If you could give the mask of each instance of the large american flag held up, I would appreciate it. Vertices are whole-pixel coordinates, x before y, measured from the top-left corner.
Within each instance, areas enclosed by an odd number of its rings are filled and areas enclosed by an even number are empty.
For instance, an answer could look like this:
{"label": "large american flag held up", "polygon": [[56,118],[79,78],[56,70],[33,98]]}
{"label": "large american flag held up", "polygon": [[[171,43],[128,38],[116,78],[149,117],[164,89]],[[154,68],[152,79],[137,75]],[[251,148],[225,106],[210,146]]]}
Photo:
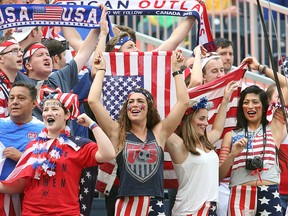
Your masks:
{"label": "large american flag held up", "polygon": [[[106,61],[107,69],[105,79],[103,85],[103,102],[112,117],[116,120],[121,106],[126,99],[128,91],[137,87],[143,87],[151,92],[153,96],[161,117],[167,116],[176,101],[175,83],[171,74],[171,58],[172,52],[160,51],[162,52],[108,53],[103,54]],[[238,82],[238,89],[233,93],[228,106],[226,125],[225,132],[233,128],[236,124],[235,118],[238,99],[241,89],[243,76],[246,70],[243,65],[222,78],[204,85],[189,90],[189,97],[197,100],[206,95],[208,99],[214,102],[214,108],[209,111],[209,122],[212,123],[222,99],[226,85],[233,80]],[[108,193],[110,187],[112,186],[111,181],[115,180],[114,162],[109,165],[109,171],[100,166],[97,185],[96,187],[98,191]],[[178,188],[177,178],[172,165],[170,155],[165,151],[164,160],[164,188]]]}
{"label": "large american flag held up", "polygon": [[161,51],[157,52],[132,52],[126,53],[116,52],[104,53],[103,55],[107,63],[107,70],[103,85],[103,101],[104,105],[109,112],[113,119],[117,119],[120,110],[127,97],[129,91],[138,87],[144,88],[152,93],[158,110],[162,118],[168,115],[176,100],[175,85],[171,72],[171,61],[172,51]]}
{"label": "large american flag held up", "polygon": [[35,6],[33,9],[33,19],[36,20],[46,20],[51,21],[49,20],[57,21],[61,21],[62,12],[63,8],[58,6],[48,5],[49,6],[44,6],[38,5],[40,6]]}

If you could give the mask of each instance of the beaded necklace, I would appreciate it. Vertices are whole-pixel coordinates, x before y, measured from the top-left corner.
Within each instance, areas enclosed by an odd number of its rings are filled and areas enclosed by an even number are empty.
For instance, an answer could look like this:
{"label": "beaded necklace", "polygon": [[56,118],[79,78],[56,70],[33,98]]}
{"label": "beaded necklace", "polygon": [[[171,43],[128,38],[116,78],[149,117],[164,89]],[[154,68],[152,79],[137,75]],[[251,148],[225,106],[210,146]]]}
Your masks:
{"label": "beaded necklace", "polygon": [[[47,176],[51,177],[55,175],[56,173],[56,169],[57,161],[59,160],[63,153],[62,147],[66,144],[69,139],[70,135],[70,131],[69,127],[66,127],[65,130],[61,130],[59,137],[55,139],[52,139],[48,137],[48,132],[47,128],[43,129],[36,140],[38,141],[33,145],[34,150],[33,151],[34,156],[35,154],[36,161],[33,163],[32,168],[35,169],[35,173],[34,178],[40,180],[41,176]],[[51,149],[49,147],[53,146]]]}

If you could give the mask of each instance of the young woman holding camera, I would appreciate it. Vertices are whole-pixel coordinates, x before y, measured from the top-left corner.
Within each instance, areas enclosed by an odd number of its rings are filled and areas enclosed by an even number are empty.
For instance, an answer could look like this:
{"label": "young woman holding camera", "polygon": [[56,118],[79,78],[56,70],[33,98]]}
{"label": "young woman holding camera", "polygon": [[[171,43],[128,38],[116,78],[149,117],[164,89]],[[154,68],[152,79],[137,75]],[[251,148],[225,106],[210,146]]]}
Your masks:
{"label": "young woman holding camera", "polygon": [[[241,215],[282,215],[279,194],[280,171],[278,164],[277,154],[280,144],[286,133],[284,129],[285,124],[283,115],[278,103],[268,104],[267,93],[255,85],[246,88],[241,93],[237,110],[237,122],[236,129],[225,134],[220,153],[220,171],[219,169],[220,180],[226,176],[232,166],[230,181],[231,194],[230,194],[228,215],[236,216]],[[258,70],[273,79],[273,71],[266,66],[260,65],[255,58],[252,57],[245,59],[251,69]],[[287,101],[287,92],[286,89],[283,93],[285,101]]]}

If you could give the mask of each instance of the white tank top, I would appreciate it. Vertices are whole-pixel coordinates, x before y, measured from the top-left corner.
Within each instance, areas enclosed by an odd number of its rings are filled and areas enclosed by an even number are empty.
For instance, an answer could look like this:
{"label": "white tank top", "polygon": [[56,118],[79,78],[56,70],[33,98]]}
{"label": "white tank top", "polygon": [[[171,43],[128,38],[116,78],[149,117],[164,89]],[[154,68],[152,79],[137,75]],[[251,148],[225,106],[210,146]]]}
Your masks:
{"label": "white tank top", "polygon": [[194,155],[189,152],[189,153],[185,161],[181,164],[173,164],[178,180],[179,186],[174,206],[172,210],[172,215],[174,216],[180,215],[195,214],[202,206],[206,202],[212,202],[210,201],[218,202],[219,171],[219,161],[218,156],[213,150],[207,153],[202,150],[197,148],[197,150],[201,155]]}

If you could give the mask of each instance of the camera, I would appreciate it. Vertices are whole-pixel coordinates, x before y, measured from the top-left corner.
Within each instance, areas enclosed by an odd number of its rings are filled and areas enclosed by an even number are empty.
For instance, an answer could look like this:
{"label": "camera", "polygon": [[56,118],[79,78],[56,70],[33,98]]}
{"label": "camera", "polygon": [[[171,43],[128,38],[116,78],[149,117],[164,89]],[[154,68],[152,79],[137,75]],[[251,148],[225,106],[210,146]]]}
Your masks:
{"label": "camera", "polygon": [[263,160],[258,156],[253,157],[255,158],[247,158],[246,160],[245,169],[248,170],[255,170],[261,168],[263,168]]}

